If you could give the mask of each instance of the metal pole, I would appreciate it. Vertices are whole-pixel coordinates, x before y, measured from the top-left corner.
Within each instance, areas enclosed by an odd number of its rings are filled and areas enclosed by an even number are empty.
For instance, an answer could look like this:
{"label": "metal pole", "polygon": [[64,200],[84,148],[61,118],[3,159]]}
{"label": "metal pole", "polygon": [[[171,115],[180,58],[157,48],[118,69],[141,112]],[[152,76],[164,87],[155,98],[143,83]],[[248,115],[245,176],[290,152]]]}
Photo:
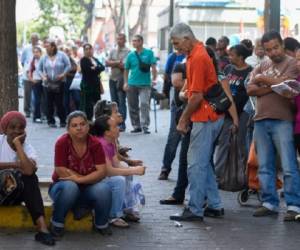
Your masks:
{"label": "metal pole", "polygon": [[[173,26],[174,24],[174,0],[170,0],[169,15],[169,29],[170,31]],[[172,51],[173,51],[171,42],[169,39],[168,52],[168,53],[172,53]]]}
{"label": "metal pole", "polygon": [[272,30],[274,30],[278,32],[280,32],[280,0],[265,0],[264,20],[265,24],[265,32]]}

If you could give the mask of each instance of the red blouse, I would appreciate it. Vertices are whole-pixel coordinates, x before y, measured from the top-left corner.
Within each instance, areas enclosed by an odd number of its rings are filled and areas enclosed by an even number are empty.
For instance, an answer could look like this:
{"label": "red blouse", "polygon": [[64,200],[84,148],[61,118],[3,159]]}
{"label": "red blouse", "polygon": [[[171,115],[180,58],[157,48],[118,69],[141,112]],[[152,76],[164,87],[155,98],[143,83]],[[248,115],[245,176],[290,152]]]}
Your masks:
{"label": "red blouse", "polygon": [[[94,166],[104,164],[106,163],[105,158],[105,154],[103,150],[102,146],[97,138],[88,134],[87,143],[87,149],[85,153],[82,157],[79,157],[74,148],[72,144],[71,138],[69,134],[63,134],[57,141],[55,145],[55,167],[65,167],[74,171],[81,175],[87,175],[97,170]],[[54,182],[58,181],[58,176],[54,170],[52,177]]]}

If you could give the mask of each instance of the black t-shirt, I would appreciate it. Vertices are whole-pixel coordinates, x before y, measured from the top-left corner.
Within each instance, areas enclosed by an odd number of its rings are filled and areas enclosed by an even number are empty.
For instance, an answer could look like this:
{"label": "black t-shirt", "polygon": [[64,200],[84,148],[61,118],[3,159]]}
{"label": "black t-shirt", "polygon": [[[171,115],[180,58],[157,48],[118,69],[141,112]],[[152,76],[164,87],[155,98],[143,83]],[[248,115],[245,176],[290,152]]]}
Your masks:
{"label": "black t-shirt", "polygon": [[224,73],[229,82],[231,91],[237,110],[238,114],[239,114],[243,111],[244,107],[247,102],[249,98],[246,91],[245,82],[253,68],[250,66],[245,69],[241,70],[237,70],[232,64],[225,66]]}

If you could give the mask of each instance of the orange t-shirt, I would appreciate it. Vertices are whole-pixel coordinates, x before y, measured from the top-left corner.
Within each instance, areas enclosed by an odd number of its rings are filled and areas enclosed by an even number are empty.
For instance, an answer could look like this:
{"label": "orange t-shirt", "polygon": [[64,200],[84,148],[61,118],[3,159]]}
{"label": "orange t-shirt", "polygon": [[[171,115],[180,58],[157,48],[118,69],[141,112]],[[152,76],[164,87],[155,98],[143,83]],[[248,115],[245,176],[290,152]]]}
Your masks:
{"label": "orange t-shirt", "polygon": [[[186,65],[187,69],[187,84],[188,98],[192,97],[192,93],[205,93],[208,89],[210,87],[217,83],[217,77],[213,63],[206,50],[202,43],[198,42],[193,49],[189,55],[187,59]],[[198,109],[192,114],[191,119],[192,122],[199,122],[216,121],[220,116],[216,113],[214,111],[207,101],[203,99],[200,104]]]}

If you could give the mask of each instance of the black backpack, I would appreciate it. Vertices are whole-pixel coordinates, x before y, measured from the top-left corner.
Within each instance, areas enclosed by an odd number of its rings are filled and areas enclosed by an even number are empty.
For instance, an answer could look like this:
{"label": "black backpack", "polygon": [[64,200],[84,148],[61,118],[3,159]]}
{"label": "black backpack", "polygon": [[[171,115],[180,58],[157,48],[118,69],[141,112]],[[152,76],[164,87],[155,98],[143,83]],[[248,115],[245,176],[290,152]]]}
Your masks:
{"label": "black backpack", "polygon": [[0,170],[0,205],[13,205],[18,201],[20,196],[22,193],[24,188],[24,184],[22,180],[22,174],[19,170],[13,169],[3,169],[5,170]]}

